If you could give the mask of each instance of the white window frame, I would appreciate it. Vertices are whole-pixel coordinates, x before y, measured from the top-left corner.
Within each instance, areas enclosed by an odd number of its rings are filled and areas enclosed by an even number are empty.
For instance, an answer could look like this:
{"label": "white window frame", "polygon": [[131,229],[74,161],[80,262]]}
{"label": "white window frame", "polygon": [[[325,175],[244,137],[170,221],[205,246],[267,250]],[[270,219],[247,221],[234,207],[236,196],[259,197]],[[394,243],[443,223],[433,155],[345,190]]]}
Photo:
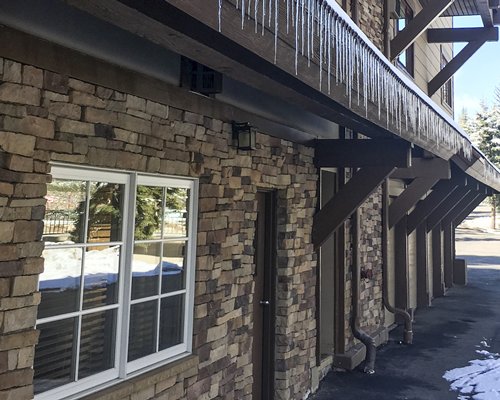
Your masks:
{"label": "white window frame", "polygon": [[[72,400],[90,394],[163,365],[173,362],[192,353],[193,318],[194,308],[195,274],[199,183],[198,179],[124,171],[75,166],[64,164],[52,164],[52,176],[56,179],[83,180],[116,183],[125,185],[124,212],[122,226],[122,240],[112,244],[120,244],[124,255],[120,261],[118,297],[117,305],[108,305],[75,312],[75,316],[112,309],[117,309],[117,321],[115,351],[115,367],[77,381],[35,395],[35,400]],[[175,240],[186,240],[186,272],[185,289],[164,294],[154,295],[155,299],[168,297],[178,294],[184,294],[184,332],[183,343],[129,362],[127,360],[131,298],[132,266],[136,200],[136,190],[138,185],[172,187],[189,189],[189,215],[187,229],[187,236],[171,238]],[[37,320],[37,324],[61,319],[60,315]],[[64,314],[68,319],[72,313]],[[77,244],[70,247],[79,247]]]}

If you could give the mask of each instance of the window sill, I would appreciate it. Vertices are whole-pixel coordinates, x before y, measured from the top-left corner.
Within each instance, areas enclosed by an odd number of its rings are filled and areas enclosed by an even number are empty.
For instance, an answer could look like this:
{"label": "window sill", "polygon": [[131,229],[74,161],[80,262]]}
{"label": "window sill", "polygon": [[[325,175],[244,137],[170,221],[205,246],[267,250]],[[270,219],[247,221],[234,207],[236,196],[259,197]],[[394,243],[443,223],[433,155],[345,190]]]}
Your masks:
{"label": "window sill", "polygon": [[198,356],[190,354],[178,360],[159,367],[155,367],[147,372],[141,371],[132,377],[125,380],[114,381],[109,383],[107,388],[83,397],[82,400],[118,400],[126,398],[134,393],[138,392],[148,387],[153,386],[158,383],[180,374],[190,369],[198,366],[199,362]]}

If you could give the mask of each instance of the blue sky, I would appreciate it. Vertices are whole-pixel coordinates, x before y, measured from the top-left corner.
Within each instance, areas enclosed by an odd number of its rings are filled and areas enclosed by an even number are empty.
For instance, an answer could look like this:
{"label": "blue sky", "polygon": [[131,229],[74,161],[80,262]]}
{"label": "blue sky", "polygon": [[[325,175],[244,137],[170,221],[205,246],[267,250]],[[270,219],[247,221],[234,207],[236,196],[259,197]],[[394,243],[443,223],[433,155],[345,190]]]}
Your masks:
{"label": "blue sky", "polygon": [[[492,104],[494,97],[494,92],[495,86],[500,86],[500,42],[489,42],[482,46],[461,68],[454,76],[455,90],[455,118],[458,118],[465,106],[470,116],[477,111],[479,107],[479,102],[483,99],[488,103]],[[482,26],[481,18],[477,17],[463,17],[454,19],[454,27],[475,27]],[[456,46],[455,45],[455,53],[465,45]]]}

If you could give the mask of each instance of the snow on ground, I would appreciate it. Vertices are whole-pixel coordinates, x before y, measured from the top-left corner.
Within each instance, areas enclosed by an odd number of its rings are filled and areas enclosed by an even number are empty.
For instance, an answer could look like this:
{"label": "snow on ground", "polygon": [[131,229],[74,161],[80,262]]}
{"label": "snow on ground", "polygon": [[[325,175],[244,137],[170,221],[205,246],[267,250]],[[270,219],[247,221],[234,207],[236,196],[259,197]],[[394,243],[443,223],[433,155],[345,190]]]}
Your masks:
{"label": "snow on ground", "polygon": [[500,355],[497,353],[491,353],[485,350],[477,350],[477,352],[483,358],[469,361],[468,366],[447,371],[442,377],[450,382],[450,389],[459,392],[458,400],[487,400],[500,399]]}

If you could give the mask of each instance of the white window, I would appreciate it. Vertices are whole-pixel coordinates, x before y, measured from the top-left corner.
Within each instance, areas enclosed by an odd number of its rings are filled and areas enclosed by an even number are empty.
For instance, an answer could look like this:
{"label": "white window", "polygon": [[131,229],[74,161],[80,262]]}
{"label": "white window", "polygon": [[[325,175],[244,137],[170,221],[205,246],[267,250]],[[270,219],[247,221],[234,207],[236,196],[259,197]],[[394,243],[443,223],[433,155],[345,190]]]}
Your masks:
{"label": "white window", "polygon": [[62,399],[101,388],[114,381],[177,359],[191,352],[194,285],[195,245],[197,210],[197,180],[80,168],[56,165],[52,167],[53,181],[48,186],[46,215],[44,221],[45,267],[39,281],[41,300],[38,313],[37,328],[40,332],[39,343],[36,348],[34,366],[34,383],[36,399]]}

